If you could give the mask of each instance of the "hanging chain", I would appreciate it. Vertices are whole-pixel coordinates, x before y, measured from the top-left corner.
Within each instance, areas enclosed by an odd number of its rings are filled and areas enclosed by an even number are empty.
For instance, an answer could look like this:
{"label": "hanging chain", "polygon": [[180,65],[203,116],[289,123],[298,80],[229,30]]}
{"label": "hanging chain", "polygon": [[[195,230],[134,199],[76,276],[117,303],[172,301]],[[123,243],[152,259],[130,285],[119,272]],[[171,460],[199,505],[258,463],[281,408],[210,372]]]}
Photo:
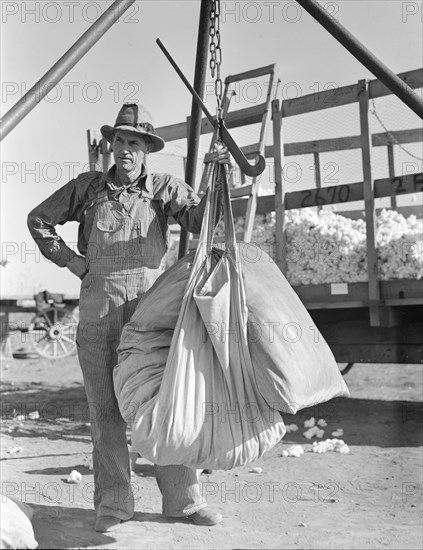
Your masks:
{"label": "hanging chain", "polygon": [[219,124],[222,117],[222,100],[223,86],[220,74],[220,70],[222,58],[220,30],[220,0],[211,0],[210,15],[210,27],[209,31],[210,39],[210,66],[212,78],[215,78],[215,92],[217,103],[217,120]]}
{"label": "hanging chain", "polygon": [[373,109],[370,109],[371,114],[373,114],[380,124],[384,129],[386,133],[391,140],[391,141],[397,145],[406,153],[413,158],[417,159],[415,160],[423,161],[423,158],[421,158],[415,155],[405,148],[395,137],[388,129],[383,122],[379,116],[376,110],[376,106],[374,98],[371,98]]}

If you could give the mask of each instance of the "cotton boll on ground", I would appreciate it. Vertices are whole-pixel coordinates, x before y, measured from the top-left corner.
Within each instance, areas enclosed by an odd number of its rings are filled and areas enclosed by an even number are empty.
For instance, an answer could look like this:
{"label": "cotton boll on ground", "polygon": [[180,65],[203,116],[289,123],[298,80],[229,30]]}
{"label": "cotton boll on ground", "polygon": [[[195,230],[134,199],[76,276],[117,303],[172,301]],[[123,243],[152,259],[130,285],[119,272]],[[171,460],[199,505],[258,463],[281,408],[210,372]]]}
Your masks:
{"label": "cotton boll on ground", "polygon": [[292,457],[299,458],[304,454],[304,450],[302,446],[300,445],[292,445],[282,452],[282,457]]}
{"label": "cotton boll on ground", "polygon": [[286,425],[286,433],[289,433],[298,431],[298,426],[295,424],[289,424],[291,425]]}
{"label": "cotton boll on ground", "polygon": [[342,440],[336,439],[326,439],[325,441],[313,442],[312,452],[319,454],[329,452],[336,452],[342,454],[347,454],[351,451],[346,443]]}
{"label": "cotton boll on ground", "polygon": [[313,417],[305,421],[304,422],[304,427],[307,428],[311,428],[315,426],[315,418]]}
{"label": "cotton boll on ground", "polygon": [[82,479],[82,474],[75,470],[72,470],[72,471],[68,477],[67,479],[67,483],[74,484],[78,484]]}
{"label": "cotton boll on ground", "polygon": [[303,435],[306,439],[310,439],[314,437],[321,438],[322,438],[324,434],[324,430],[319,428],[318,426],[313,426],[303,433]]}

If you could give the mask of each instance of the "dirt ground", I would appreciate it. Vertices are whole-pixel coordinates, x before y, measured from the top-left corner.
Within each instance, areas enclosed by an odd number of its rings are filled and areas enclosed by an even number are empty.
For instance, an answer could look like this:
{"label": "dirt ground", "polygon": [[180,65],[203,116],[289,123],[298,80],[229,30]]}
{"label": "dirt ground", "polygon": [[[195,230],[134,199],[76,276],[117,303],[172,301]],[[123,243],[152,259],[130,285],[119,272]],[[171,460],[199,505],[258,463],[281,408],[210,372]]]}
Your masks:
{"label": "dirt ground", "polygon": [[[135,518],[110,535],[93,532],[94,514],[92,508],[93,478],[89,463],[91,449],[86,404],[81,375],[76,357],[72,356],[57,362],[41,359],[15,359],[2,362],[2,419],[1,427],[2,493],[31,504],[35,510],[33,525],[39,548],[114,548],[118,549],[219,548],[422,548],[422,370],[420,365],[355,365],[346,377],[352,397],[339,399],[285,418],[287,424],[296,423],[300,430],[287,434],[275,448],[253,464],[230,471],[217,471],[201,476],[203,491],[209,503],[223,514],[223,524],[210,528],[191,525],[187,520],[175,521],[161,517],[161,499],[154,477],[152,464],[144,459],[138,459],[133,477],[136,506]],[[328,422],[323,439],[330,438],[333,430],[343,428],[343,438],[350,448],[350,454],[309,452],[313,442],[304,437],[304,421],[312,417]],[[282,451],[294,443],[303,445],[306,454],[299,458],[282,457]],[[72,469],[82,473],[82,481],[76,485],[65,482]],[[29,419],[28,413],[39,411],[39,419]],[[262,473],[252,473],[252,467],[262,467]],[[21,447],[22,451],[11,453],[13,447]]]}

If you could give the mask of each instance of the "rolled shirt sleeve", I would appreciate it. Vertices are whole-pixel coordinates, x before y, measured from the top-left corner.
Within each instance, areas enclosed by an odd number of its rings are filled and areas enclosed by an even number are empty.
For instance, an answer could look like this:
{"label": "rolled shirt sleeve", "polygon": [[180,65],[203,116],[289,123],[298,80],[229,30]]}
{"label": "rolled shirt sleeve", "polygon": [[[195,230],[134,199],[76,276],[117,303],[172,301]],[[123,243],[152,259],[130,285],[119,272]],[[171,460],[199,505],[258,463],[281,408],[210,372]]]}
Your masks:
{"label": "rolled shirt sleeve", "polygon": [[[200,199],[190,186],[181,179],[171,177],[168,186],[168,200],[165,209],[166,216],[171,216],[186,230],[196,234],[200,233],[207,199],[207,193]],[[221,214],[221,202],[219,199],[215,222],[217,222]]]}
{"label": "rolled shirt sleeve", "polygon": [[27,223],[30,232],[41,252],[46,258],[60,267],[65,267],[70,260],[78,254],[70,248],[57,233],[55,229],[55,225],[62,225],[69,221],[81,221],[81,211],[85,202],[84,198],[88,187],[94,178],[98,178],[98,172],[87,172],[72,180],[49,197],[28,214]]}

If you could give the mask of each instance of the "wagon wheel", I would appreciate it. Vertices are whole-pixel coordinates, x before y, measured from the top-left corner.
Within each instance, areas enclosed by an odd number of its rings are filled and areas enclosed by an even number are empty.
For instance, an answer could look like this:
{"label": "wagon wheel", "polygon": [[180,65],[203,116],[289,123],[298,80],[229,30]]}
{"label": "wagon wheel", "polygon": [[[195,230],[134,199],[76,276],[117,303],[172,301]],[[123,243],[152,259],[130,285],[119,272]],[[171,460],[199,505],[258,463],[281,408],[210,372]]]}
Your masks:
{"label": "wagon wheel", "polygon": [[54,306],[38,312],[32,320],[30,324],[30,330],[34,337],[32,343],[34,350],[41,356],[54,360],[63,358],[72,354],[76,348],[76,329],[78,322],[75,312],[65,308],[60,308]]}

